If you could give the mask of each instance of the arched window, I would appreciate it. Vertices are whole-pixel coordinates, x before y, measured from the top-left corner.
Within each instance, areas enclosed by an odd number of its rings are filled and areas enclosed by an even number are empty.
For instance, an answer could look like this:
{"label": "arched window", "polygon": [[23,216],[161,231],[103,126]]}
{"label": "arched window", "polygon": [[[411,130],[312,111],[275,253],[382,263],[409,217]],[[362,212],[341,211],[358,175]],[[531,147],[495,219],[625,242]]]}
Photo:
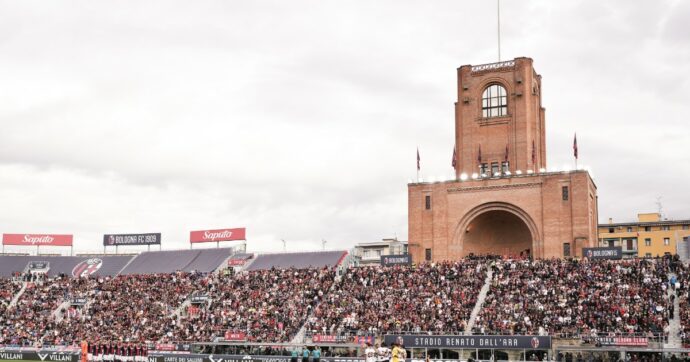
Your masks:
{"label": "arched window", "polygon": [[482,115],[484,118],[505,116],[507,115],[507,96],[506,89],[502,86],[498,84],[492,84],[485,89],[482,95]]}

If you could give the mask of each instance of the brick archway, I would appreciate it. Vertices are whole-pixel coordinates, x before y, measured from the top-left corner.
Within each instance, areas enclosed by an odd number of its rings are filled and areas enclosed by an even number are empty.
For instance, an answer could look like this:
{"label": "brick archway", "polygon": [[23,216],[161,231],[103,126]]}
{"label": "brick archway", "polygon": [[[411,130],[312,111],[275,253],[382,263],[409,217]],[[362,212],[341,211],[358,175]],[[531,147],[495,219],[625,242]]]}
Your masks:
{"label": "brick archway", "polygon": [[530,215],[520,208],[510,203],[498,202],[490,202],[475,207],[465,214],[460,220],[455,229],[453,240],[454,244],[460,246],[461,255],[465,256],[471,253],[480,254],[490,253],[499,254],[516,254],[529,248],[531,256],[538,257],[542,254],[539,229]]}

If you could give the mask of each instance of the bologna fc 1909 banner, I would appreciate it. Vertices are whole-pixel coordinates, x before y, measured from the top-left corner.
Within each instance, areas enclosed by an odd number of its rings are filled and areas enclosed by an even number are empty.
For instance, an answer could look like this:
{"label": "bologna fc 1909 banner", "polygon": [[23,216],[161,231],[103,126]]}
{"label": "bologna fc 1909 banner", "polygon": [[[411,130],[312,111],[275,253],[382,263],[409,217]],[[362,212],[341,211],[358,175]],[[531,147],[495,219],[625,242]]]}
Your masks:
{"label": "bologna fc 1909 banner", "polygon": [[157,245],[161,244],[161,233],[147,233],[143,234],[108,234],[104,235],[104,246],[136,245]]}

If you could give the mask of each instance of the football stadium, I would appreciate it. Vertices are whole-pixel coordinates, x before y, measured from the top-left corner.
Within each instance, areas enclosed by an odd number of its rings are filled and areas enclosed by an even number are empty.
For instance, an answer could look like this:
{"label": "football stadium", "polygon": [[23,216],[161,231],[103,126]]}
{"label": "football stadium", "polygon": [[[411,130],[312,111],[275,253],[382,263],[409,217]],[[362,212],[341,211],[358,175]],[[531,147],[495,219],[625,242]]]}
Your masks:
{"label": "football stadium", "polygon": [[[252,252],[253,224],[209,225],[205,231],[191,225],[218,211],[203,209],[181,236],[168,233],[110,234],[124,218],[110,220],[107,211],[93,211],[104,224],[94,241],[92,223],[88,226],[89,253],[75,242],[80,233],[31,233],[20,218],[3,220],[0,262],[0,362],[461,362],[478,361],[643,362],[690,360],[690,220],[669,220],[660,213],[640,214],[640,222],[600,224],[599,186],[590,169],[579,164],[578,135],[569,133],[566,148],[574,166],[556,167],[547,163],[548,122],[542,95],[560,91],[542,86],[542,75],[535,69],[548,61],[524,56],[501,60],[499,22],[499,60],[459,66],[448,82],[452,87],[454,117],[440,133],[453,136],[452,177],[431,179],[419,174],[421,155],[417,148],[415,178],[390,187],[406,188],[407,241],[365,242],[353,248],[344,242],[335,248],[290,249],[283,239],[283,252]],[[154,212],[138,213],[137,206],[112,204],[98,207],[127,209],[136,218],[165,219]],[[57,206],[50,226],[59,231],[66,217]],[[230,206],[217,202],[223,209],[239,208],[261,198],[253,195]],[[265,206],[243,208],[244,214],[268,212]],[[318,218],[306,223],[287,220],[303,229],[321,222]],[[25,199],[0,203],[10,210]],[[142,180],[143,194],[156,191]],[[183,209],[151,197],[174,211]],[[178,32],[174,41],[185,42],[186,34]],[[202,166],[230,167],[210,161]],[[116,93],[113,86],[98,94]],[[388,90],[408,86],[402,81]],[[197,172],[190,179],[207,177]],[[624,99],[625,92],[610,95]],[[588,101],[606,103],[606,98]],[[607,185],[609,191],[621,185]]]}
{"label": "football stadium", "polygon": [[[596,185],[585,169],[549,171],[546,164],[544,110],[541,106],[541,77],[532,66],[532,58],[517,58],[511,61],[459,67],[456,124],[455,180],[429,182],[419,179],[409,183],[409,253],[382,256],[380,265],[361,265],[351,250],[273,253],[246,253],[246,228],[190,231],[188,250],[162,250],[160,233],[103,235],[103,254],[72,255],[73,235],[31,234],[3,234],[3,246],[36,247],[35,255],[6,253],[0,256],[0,360],[66,361],[215,362],[250,361],[285,362],[347,362],[513,360],[603,361],[624,359],[646,361],[685,358],[690,340],[690,306],[687,287],[690,283],[690,269],[678,253],[646,258],[623,256],[621,246],[600,245],[597,230]],[[134,254],[119,254],[118,246],[146,245],[149,250]],[[70,256],[44,253],[50,247],[70,248]],[[200,243],[216,243],[216,248],[193,248]]]}

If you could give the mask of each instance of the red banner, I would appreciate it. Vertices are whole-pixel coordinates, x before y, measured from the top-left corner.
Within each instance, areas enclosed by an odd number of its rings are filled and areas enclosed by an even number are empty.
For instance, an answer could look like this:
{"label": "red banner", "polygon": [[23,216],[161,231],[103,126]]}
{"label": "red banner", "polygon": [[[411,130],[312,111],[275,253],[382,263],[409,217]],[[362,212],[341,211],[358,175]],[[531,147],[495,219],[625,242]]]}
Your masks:
{"label": "red banner", "polygon": [[73,246],[73,235],[36,234],[3,234],[3,245],[39,246]]}
{"label": "red banner", "polygon": [[246,334],[242,332],[236,332],[226,331],[225,336],[225,340],[228,341],[245,341],[246,339]]}
{"label": "red banner", "polygon": [[344,336],[326,335],[313,335],[312,338],[312,342],[317,343],[344,343],[348,341],[348,337]]}
{"label": "red banner", "polygon": [[223,241],[246,240],[246,228],[235,228],[233,229],[224,229],[212,230],[194,231],[190,232],[190,243],[216,242]]}
{"label": "red banner", "polygon": [[246,260],[242,259],[231,259],[229,260],[228,261],[228,266],[243,266],[246,262]]}

